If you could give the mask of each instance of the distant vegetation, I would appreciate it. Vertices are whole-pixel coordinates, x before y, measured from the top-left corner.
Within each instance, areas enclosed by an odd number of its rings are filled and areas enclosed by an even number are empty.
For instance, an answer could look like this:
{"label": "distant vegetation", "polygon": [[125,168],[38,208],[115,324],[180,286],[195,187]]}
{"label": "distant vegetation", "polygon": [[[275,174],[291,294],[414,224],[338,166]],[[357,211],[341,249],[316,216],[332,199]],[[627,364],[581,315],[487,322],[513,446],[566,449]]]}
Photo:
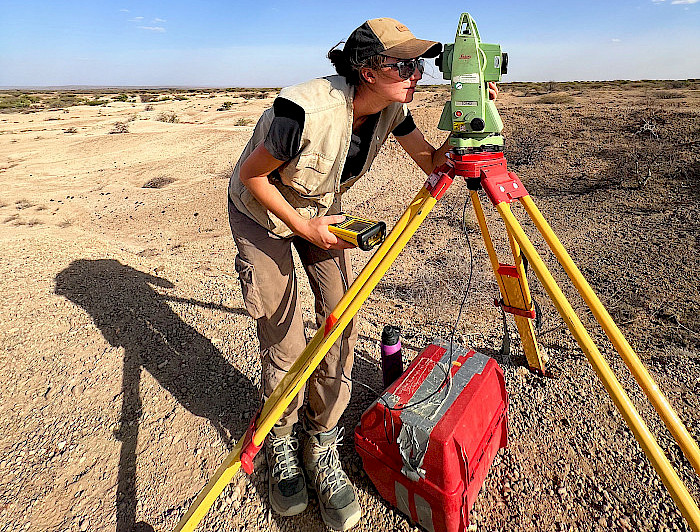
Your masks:
{"label": "distant vegetation", "polygon": [[112,134],[115,134],[128,133],[128,124],[124,122],[119,121],[114,123],[113,129],[108,133]]}
{"label": "distant vegetation", "polygon": [[[196,98],[209,98],[224,95],[230,98],[239,98],[244,101],[275,97],[280,88],[254,88],[234,87],[218,89],[204,88],[199,89],[167,88],[141,89],[126,90],[122,89],[48,90],[0,90],[0,112],[28,112],[44,109],[57,109],[80,105],[89,105],[93,106],[106,105],[112,102],[154,103],[168,101],[178,101]],[[650,98],[666,99],[683,98],[682,89],[700,89],[700,79],[678,80],[640,80],[541,82],[509,82],[505,79],[499,85],[502,91],[512,93],[518,96],[540,96],[549,95],[576,96],[578,92],[597,89],[608,90],[648,89]],[[447,92],[449,87],[443,83],[439,85],[418,85],[417,91],[428,91]]]}
{"label": "distant vegetation", "polygon": [[175,112],[164,112],[164,113],[160,113],[156,118],[157,122],[158,121],[169,123],[177,123],[179,120]]}
{"label": "distant vegetation", "polygon": [[556,93],[554,94],[548,94],[541,96],[535,101],[536,103],[551,104],[564,104],[571,103],[575,101],[571,95],[564,93]]}

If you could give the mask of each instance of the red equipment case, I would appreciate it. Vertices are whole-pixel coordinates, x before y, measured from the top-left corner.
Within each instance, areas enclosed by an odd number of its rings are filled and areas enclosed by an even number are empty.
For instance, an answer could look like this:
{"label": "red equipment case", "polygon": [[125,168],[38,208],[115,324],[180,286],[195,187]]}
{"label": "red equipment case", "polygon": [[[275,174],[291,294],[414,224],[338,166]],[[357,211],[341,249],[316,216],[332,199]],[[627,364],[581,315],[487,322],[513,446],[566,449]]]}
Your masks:
{"label": "red equipment case", "polygon": [[[383,498],[425,529],[433,532],[453,532],[466,530],[469,524],[469,513],[497,451],[507,445],[507,411],[508,401],[503,373],[496,361],[485,355],[456,346],[431,344],[413,361],[405,372],[364,413],[355,431],[355,446],[363,461],[364,469]],[[446,378],[449,367],[450,379]]]}

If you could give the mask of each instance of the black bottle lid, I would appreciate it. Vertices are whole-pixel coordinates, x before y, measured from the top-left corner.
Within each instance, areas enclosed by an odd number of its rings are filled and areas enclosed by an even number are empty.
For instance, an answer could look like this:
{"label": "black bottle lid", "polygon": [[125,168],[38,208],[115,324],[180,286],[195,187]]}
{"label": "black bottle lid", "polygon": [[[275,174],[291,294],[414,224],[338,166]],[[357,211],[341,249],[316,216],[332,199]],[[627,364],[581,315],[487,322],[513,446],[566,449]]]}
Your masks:
{"label": "black bottle lid", "polygon": [[381,343],[384,345],[394,345],[398,343],[400,338],[400,328],[390,325],[386,325],[382,332]]}

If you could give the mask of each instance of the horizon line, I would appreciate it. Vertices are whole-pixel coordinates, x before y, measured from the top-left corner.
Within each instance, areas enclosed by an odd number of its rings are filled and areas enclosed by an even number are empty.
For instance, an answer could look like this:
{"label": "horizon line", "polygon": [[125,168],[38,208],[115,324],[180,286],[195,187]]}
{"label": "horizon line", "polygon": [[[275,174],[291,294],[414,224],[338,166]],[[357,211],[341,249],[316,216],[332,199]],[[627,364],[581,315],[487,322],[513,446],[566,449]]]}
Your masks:
{"label": "horizon line", "polygon": [[[169,90],[173,89],[186,90],[202,90],[213,89],[222,90],[245,89],[279,89],[283,87],[261,86],[197,85],[178,85],[174,84],[152,85],[117,85],[70,84],[68,85],[12,85],[0,86],[0,91],[19,90],[63,90],[100,89],[104,90],[108,89],[153,90]],[[673,81],[692,82],[699,82],[700,78],[641,78],[637,79],[609,79],[587,80],[540,80],[500,81],[498,85],[505,85],[519,83],[578,83],[631,82]],[[447,81],[439,83],[419,83],[419,86],[430,86],[449,85]]]}

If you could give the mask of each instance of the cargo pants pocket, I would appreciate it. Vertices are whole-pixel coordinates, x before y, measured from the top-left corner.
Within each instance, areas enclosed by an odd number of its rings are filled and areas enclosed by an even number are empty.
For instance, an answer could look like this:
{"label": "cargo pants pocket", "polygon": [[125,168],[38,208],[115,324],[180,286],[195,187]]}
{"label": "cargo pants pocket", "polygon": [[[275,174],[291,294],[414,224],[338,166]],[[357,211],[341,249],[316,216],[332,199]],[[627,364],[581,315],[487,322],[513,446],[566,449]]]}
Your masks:
{"label": "cargo pants pocket", "polygon": [[238,274],[241,286],[242,293],[246,309],[254,320],[265,316],[263,303],[256,279],[254,266],[240,257],[240,255],[236,255],[235,260],[235,269]]}

